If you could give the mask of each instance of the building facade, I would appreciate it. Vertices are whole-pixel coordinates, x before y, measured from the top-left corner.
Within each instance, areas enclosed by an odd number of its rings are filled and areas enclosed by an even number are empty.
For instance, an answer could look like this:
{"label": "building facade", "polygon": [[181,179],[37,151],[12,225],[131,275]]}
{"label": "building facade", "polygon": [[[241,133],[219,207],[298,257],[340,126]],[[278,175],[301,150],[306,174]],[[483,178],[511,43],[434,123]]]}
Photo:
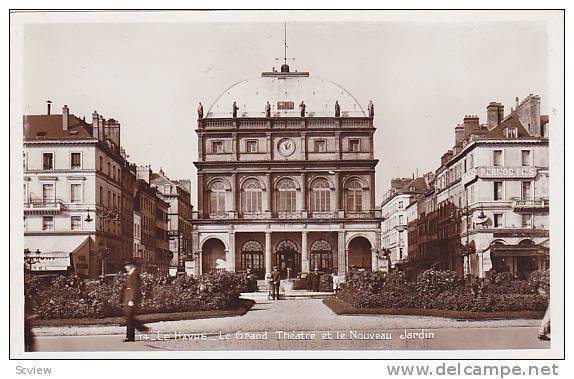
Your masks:
{"label": "building facade", "polygon": [[380,242],[380,212],[375,203],[375,165],[373,139],[375,128],[373,124],[374,106],[370,105],[368,114],[345,89],[326,80],[312,78],[308,72],[291,72],[285,63],[279,71],[264,72],[261,77],[240,82],[221,94],[203,117],[203,109],[199,113],[197,133],[198,137],[197,185],[198,203],[193,215],[193,248],[196,274],[217,270],[237,271],[250,269],[261,277],[277,265],[284,277],[315,269],[343,275],[351,268],[378,269]]}
{"label": "building facade", "polygon": [[158,192],[158,196],[169,205],[167,217],[168,221],[169,249],[174,256],[170,263],[170,274],[174,275],[178,273],[193,273],[193,269],[189,267],[193,257],[192,250],[192,229],[191,222],[193,208],[191,202],[191,182],[188,180],[170,180],[160,168],[159,173],[151,173],[151,184]]}
{"label": "building facade", "polygon": [[392,268],[406,263],[408,259],[409,250],[407,225],[408,221],[407,207],[416,200],[419,195],[425,192],[428,188],[424,177],[419,178],[396,178],[391,180],[391,188],[385,195],[381,208],[383,220],[381,226],[381,244],[383,251],[387,253]]}
{"label": "building facade", "polygon": [[74,271],[86,277],[94,277],[101,274],[118,272],[127,254],[123,250],[121,233],[122,229],[122,167],[126,164],[120,144],[120,124],[112,119],[107,120],[96,112],[93,113],[92,124],[71,114],[67,106],[63,107],[62,114],[51,114],[51,104],[48,104],[48,112],[44,115],[24,115],[24,235],[25,255],[32,255],[36,262],[30,267],[32,271],[53,272]]}
{"label": "building facade", "polygon": [[489,270],[509,271],[519,276],[524,276],[537,269],[549,268],[548,126],[548,117],[540,114],[540,96],[529,95],[505,116],[503,104],[492,102],[487,106],[487,124],[481,125],[477,116],[465,116],[462,124],[455,127],[455,146],[443,155],[430,190],[417,202],[418,219],[409,224],[409,237],[412,244],[411,260],[414,265],[422,268],[434,265],[483,278]]}

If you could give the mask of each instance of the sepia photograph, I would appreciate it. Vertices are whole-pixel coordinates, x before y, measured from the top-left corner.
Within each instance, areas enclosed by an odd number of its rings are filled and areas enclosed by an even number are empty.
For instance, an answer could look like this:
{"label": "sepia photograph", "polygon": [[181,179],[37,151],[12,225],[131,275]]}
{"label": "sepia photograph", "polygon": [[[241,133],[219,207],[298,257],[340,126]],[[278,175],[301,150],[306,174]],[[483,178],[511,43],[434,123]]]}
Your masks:
{"label": "sepia photograph", "polygon": [[193,359],[199,357],[264,359],[279,351],[282,358],[357,358],[556,359],[564,356],[564,11],[555,10],[182,11],[61,11],[11,11],[10,16],[10,352],[11,358]]}

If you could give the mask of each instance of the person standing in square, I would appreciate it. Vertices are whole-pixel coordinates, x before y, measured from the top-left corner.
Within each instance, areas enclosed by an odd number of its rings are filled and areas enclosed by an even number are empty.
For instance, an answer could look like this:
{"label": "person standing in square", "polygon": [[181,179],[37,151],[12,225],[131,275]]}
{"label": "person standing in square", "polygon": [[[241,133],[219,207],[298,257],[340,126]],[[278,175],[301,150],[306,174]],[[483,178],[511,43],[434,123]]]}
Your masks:
{"label": "person standing in square", "polygon": [[274,300],[279,300],[279,296],[280,278],[280,273],[277,266],[274,266],[271,274],[272,290],[272,296]]}
{"label": "person standing in square", "polygon": [[142,294],[141,283],[141,279],[134,262],[128,262],[123,266],[127,272],[127,276],[120,292],[120,299],[124,314],[127,326],[125,342],[131,342],[135,341],[135,329],[142,331],[150,330],[136,318],[136,314],[141,302]]}

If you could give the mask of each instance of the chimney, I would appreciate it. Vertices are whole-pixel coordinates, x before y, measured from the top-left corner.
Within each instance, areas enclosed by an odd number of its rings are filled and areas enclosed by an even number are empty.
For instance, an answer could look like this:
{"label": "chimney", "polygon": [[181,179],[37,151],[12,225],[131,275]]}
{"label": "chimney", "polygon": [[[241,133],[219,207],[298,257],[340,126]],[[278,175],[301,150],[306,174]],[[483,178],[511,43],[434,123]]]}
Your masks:
{"label": "chimney", "polygon": [[47,106],[47,115],[50,115],[51,113],[51,106],[52,102],[53,101],[49,100],[47,102],[46,100]]}
{"label": "chimney", "polygon": [[98,140],[100,139],[99,120],[99,116],[96,110],[92,114],[92,127],[93,133],[92,131],[93,136],[97,138]]}
{"label": "chimney", "polygon": [[502,103],[498,103],[498,123],[500,124],[504,118],[504,105]]}
{"label": "chimney", "polygon": [[69,124],[69,109],[67,105],[64,105],[62,109],[62,120],[63,130],[68,130]]}
{"label": "chimney", "polygon": [[105,142],[106,136],[106,132],[105,127],[106,129],[105,122],[105,121],[102,115],[99,115],[99,123],[98,121],[99,129],[100,140]]}
{"label": "chimney", "polygon": [[540,126],[540,97],[541,96],[530,94],[516,107],[516,112],[520,121],[529,132],[533,136],[537,137],[541,135]]}
{"label": "chimney", "polygon": [[499,113],[499,104],[496,102],[490,102],[487,107],[487,122],[488,130],[492,130],[493,129],[500,124]]}
{"label": "chimney", "polygon": [[475,115],[465,115],[464,119],[463,117],[464,135],[465,139],[472,135],[474,131],[480,129],[480,126],[479,117]]}
{"label": "chimney", "polygon": [[462,146],[463,144],[464,138],[465,132],[464,134],[465,129],[463,125],[459,124],[460,125],[455,126],[455,146]]}

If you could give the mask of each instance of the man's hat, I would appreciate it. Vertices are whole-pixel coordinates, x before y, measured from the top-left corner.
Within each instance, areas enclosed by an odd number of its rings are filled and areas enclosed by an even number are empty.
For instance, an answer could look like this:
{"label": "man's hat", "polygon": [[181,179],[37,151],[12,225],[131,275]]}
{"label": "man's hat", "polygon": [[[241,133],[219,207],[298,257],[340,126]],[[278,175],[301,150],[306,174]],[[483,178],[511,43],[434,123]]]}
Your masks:
{"label": "man's hat", "polygon": [[132,261],[127,261],[124,263],[124,267],[127,266],[135,266],[135,263]]}
{"label": "man's hat", "polygon": [[278,266],[274,266],[273,269],[278,269]]}

